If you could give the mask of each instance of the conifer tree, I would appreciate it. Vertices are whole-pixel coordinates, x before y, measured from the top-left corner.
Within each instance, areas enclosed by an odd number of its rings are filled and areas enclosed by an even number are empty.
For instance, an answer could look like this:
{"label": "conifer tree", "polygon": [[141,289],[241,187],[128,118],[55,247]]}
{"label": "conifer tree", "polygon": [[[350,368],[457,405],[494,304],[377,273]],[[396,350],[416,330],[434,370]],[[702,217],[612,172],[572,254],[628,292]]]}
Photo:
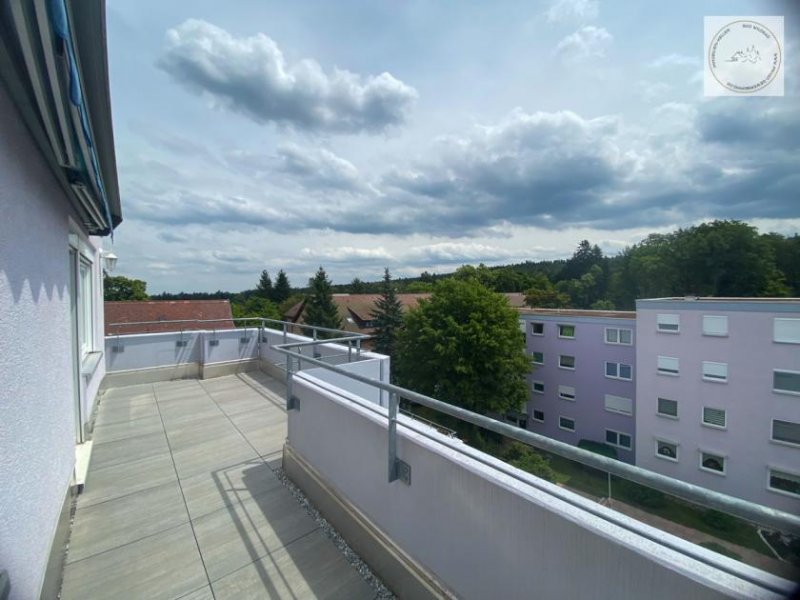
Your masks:
{"label": "conifer tree", "polygon": [[394,350],[398,331],[402,326],[402,306],[399,300],[388,268],[386,267],[380,296],[375,303],[376,309],[370,313],[375,322],[375,328],[374,347],[375,351],[384,354],[391,355]]}
{"label": "conifer tree", "polygon": [[309,281],[310,295],[306,303],[304,311],[305,311],[304,320],[306,324],[336,329],[341,328],[341,321],[336,304],[334,304],[331,283],[324,269],[320,266],[319,270]]}
{"label": "conifer tree", "polygon": [[267,270],[262,270],[259,282],[256,289],[257,290],[257,294],[265,299],[271,300],[273,293],[273,285],[270,277]]}
{"label": "conifer tree", "polygon": [[290,297],[292,290],[287,275],[282,268],[278,273],[273,290],[272,299],[275,303],[280,304]]}

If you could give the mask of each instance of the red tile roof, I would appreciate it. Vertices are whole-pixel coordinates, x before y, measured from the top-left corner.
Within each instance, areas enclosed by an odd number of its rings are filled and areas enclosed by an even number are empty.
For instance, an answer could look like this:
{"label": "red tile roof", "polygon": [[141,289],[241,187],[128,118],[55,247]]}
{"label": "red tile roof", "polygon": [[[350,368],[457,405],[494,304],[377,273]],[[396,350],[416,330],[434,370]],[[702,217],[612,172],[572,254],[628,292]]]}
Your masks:
{"label": "red tile roof", "polygon": [[[234,327],[229,300],[183,300],[181,301],[151,301],[105,302],[105,331],[106,335],[158,332],[204,329],[230,329]],[[204,323],[155,323],[135,325],[112,325],[118,323],[134,323],[152,321],[196,320],[216,320],[220,321]]]}

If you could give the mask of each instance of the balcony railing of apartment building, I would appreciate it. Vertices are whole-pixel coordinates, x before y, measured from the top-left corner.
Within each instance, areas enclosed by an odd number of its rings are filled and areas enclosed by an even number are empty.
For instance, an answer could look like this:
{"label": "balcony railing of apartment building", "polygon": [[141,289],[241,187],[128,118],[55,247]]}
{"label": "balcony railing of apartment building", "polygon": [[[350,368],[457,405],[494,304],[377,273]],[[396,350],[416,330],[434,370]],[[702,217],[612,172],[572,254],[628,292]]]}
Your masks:
{"label": "balcony railing of apartment building", "polygon": [[[610,489],[614,477],[789,535],[800,535],[800,517],[671,478],[551,439],[389,383],[389,358],[362,350],[363,335],[266,319],[251,319],[252,327],[196,331],[180,330],[190,322],[175,322],[176,332],[107,337],[110,379],[139,368],[137,360],[119,361],[123,354],[138,346],[153,359],[152,342],[170,349],[161,362],[173,355],[187,364],[196,358],[202,376],[211,376],[244,361],[258,361],[265,371],[286,379],[288,431],[283,460],[285,470],[370,565],[401,596],[523,597],[536,588],[542,596],[641,597],[783,597],[792,591],[791,581],[709,550],[500,461],[399,410],[402,399],[607,474]],[[179,376],[197,375],[189,369]]]}

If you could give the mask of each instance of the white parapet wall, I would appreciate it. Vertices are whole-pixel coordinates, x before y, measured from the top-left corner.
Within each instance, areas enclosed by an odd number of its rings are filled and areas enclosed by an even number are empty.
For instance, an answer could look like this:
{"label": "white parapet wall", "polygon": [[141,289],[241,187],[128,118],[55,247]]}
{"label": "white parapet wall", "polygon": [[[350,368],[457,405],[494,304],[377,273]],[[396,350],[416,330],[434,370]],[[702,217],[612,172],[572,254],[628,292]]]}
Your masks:
{"label": "white parapet wall", "polygon": [[[302,372],[294,377],[293,393],[299,399],[299,409],[289,411],[288,436],[283,467],[342,532],[360,531],[349,536],[352,545],[401,596],[432,597],[451,594],[460,598],[687,598],[778,598],[791,591],[790,583],[652,528],[519,470],[515,478],[498,470],[509,466],[430,430],[427,437],[406,428],[407,419],[401,415],[398,431],[398,457],[411,466],[411,484],[387,480],[387,411],[350,393],[348,382],[339,380],[340,389],[314,376],[320,373]],[[397,575],[398,564],[406,564],[414,582]],[[371,547],[364,536],[380,540]],[[446,445],[460,445],[462,453]]]}

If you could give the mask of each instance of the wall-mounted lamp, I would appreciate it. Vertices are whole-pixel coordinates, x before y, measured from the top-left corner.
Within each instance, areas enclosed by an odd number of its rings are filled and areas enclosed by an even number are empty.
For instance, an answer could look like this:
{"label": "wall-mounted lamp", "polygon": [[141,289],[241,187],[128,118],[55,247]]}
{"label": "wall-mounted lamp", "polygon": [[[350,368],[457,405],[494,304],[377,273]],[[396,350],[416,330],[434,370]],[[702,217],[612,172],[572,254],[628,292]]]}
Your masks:
{"label": "wall-mounted lamp", "polygon": [[115,268],[118,258],[113,252],[109,251],[103,251],[102,254],[104,269],[109,272],[113,272]]}

